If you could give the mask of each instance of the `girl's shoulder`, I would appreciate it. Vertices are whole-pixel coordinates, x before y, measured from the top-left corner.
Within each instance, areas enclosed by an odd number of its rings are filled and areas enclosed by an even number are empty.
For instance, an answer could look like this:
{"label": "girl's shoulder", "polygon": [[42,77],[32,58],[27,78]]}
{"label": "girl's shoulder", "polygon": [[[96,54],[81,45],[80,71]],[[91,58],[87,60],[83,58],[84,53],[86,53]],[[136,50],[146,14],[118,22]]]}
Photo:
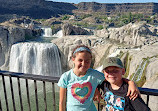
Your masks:
{"label": "girl's shoulder", "polygon": [[66,82],[67,80],[68,82],[71,77],[71,73],[74,71],[70,70],[65,72],[61,75],[61,76],[59,80],[60,81],[65,81]]}

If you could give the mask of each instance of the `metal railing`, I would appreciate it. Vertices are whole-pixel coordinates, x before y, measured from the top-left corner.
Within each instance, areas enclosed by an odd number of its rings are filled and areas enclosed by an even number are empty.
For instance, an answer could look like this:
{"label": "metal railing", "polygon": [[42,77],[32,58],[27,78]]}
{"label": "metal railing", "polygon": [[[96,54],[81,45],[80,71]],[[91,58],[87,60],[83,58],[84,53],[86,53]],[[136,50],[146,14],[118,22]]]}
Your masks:
{"label": "metal railing", "polygon": [[[48,76],[36,75],[30,74],[16,73],[5,71],[0,71],[1,78],[0,79],[0,111],[25,111],[23,110],[32,111],[57,111],[57,105],[58,103],[56,101],[55,84],[59,79],[59,77],[52,77]],[[47,97],[47,90],[49,90],[49,94],[48,96],[50,97]],[[48,104],[52,104],[50,106],[48,109]],[[32,99],[34,96],[34,102]],[[41,94],[39,95],[38,93],[40,92]],[[47,83],[48,81],[50,84]],[[17,87],[14,86],[17,85]],[[49,86],[48,87],[48,88],[45,87]],[[52,94],[50,94],[51,91]],[[49,99],[49,101],[46,100]],[[33,88],[34,90],[31,89]],[[25,98],[23,97],[26,96]],[[49,102],[51,101],[52,103]],[[51,84],[51,88],[50,86]]]}
{"label": "metal railing", "polygon": [[147,96],[146,104],[149,105],[149,96],[158,96],[158,89],[156,89],[144,88],[138,87],[138,89],[139,89],[141,94],[143,94]]}
{"label": "metal railing", "polygon": [[[38,75],[28,74],[20,73],[16,73],[5,71],[0,71],[0,76],[1,74],[0,81],[0,111],[45,111],[58,111],[58,93],[56,93],[58,89],[56,88],[55,87],[55,83],[57,83],[59,79],[59,77],[55,77]],[[154,89],[144,88],[139,87],[141,94],[143,94],[147,95],[147,100],[146,102],[148,106],[149,100],[149,96],[158,96],[158,89]],[[32,100],[33,98],[34,100],[34,101]]]}

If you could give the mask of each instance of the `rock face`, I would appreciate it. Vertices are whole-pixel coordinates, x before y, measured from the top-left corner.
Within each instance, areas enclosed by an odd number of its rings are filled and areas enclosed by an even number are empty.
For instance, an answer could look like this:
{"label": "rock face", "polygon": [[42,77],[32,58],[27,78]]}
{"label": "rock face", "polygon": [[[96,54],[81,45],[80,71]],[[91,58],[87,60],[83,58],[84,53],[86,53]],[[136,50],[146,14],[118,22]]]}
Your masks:
{"label": "rock face", "polygon": [[62,27],[63,34],[64,36],[69,35],[89,35],[90,34],[87,30],[83,29],[80,27],[76,27],[70,24],[64,24]]}
{"label": "rock face", "polygon": [[98,44],[101,44],[101,39],[100,39],[97,37],[92,36],[88,35],[72,35],[70,36],[71,35],[63,37],[56,39],[55,38],[52,42],[56,44],[60,50],[61,55],[62,67],[63,71],[65,71],[71,68],[72,68],[73,64],[72,66],[71,59],[71,55],[73,48],[74,48],[78,45],[80,45],[84,44],[90,47],[94,47]]}
{"label": "rock face", "polygon": [[[151,88],[155,89],[155,86],[158,86],[158,72],[157,75],[154,76],[143,85],[143,87],[147,88]],[[151,111],[157,111],[158,109],[157,105],[158,103],[158,97],[156,96],[149,96],[149,106],[151,109]],[[146,101],[147,100],[146,96],[142,96],[142,98]]]}
{"label": "rock face", "polygon": [[[79,13],[77,14],[89,13],[100,12],[100,13],[109,15],[112,14],[112,15],[120,13],[138,13],[142,14],[151,15],[158,13],[158,3],[121,3],[123,4],[113,3],[109,4],[104,3],[88,2],[82,2],[78,4],[67,3],[63,2],[59,2],[40,0],[0,0],[0,16],[5,15],[2,17],[8,19],[9,16],[15,14],[21,16],[28,16],[31,18],[41,19],[44,18],[50,18],[53,16],[57,17],[58,16],[64,14],[70,14]],[[5,16],[6,13],[7,16]],[[0,19],[3,20],[5,19]],[[118,11],[119,9],[119,13]]]}
{"label": "rock face", "polygon": [[60,15],[58,14],[72,14],[72,10],[77,8],[72,4],[68,3],[57,2],[41,0],[11,0],[3,1],[5,0],[0,0],[0,10],[1,10],[0,14],[3,15],[7,15],[6,18],[10,15],[12,15],[14,14],[18,16],[29,16],[31,18],[37,18],[35,19],[41,18],[39,19],[46,18],[51,18],[53,16],[57,17],[58,16]]}
{"label": "rock face", "polygon": [[[110,47],[108,52],[107,50],[107,56],[111,54],[111,53],[115,53],[117,50],[115,49],[119,49],[119,51],[126,52],[128,51],[131,57],[136,58],[138,54],[138,59],[133,59],[134,60],[133,63],[131,62],[132,65],[130,67],[131,71],[130,74],[134,73],[135,70],[140,61],[144,58],[155,56],[157,55],[157,52],[155,52],[157,45],[154,45],[158,40],[156,32],[158,32],[157,31],[156,27],[150,26],[146,24],[138,23],[133,24],[131,23],[127,25],[120,28],[112,28],[100,30],[95,32],[95,35],[82,35],[78,36],[76,35],[70,36],[65,36],[67,35],[72,35],[70,34],[74,27],[69,25],[65,25],[65,30],[64,28],[65,37],[60,38],[53,40],[53,43],[57,44],[57,45],[62,52],[66,57],[66,60],[70,60],[69,59],[67,55],[71,55],[71,50],[77,45],[84,44],[96,49],[99,47],[104,46],[104,48],[100,48],[97,50],[101,50],[104,49],[103,53],[101,54],[100,59],[101,59],[103,55],[106,51],[105,48],[106,46],[107,48]],[[125,44],[123,45],[127,48],[123,49],[117,47],[121,47],[123,47],[121,45],[119,46],[119,44]],[[95,62],[99,64],[99,59]],[[112,48],[113,46],[117,46],[114,48]],[[97,67],[97,64],[94,65]],[[111,44],[111,46],[111,48],[110,45],[107,44]],[[101,53],[101,52],[102,51],[98,52]],[[141,52],[140,50],[141,47]]]}
{"label": "rock face", "polygon": [[155,74],[158,74],[158,72],[156,68],[156,65],[158,65],[158,61],[157,56],[158,56],[158,52],[154,50],[158,50],[158,44],[156,43],[152,45],[142,46],[139,50],[138,48],[134,50],[131,51],[129,48],[128,52],[129,50],[129,55],[131,58],[130,66],[129,70],[130,68],[129,74],[133,74],[136,70],[139,65],[143,59],[144,57],[144,59],[148,59],[148,64],[146,68],[145,74],[146,80],[150,80],[154,75],[155,77]]}
{"label": "rock face", "polygon": [[142,23],[138,22],[140,23],[135,23],[133,24],[131,23],[120,28],[114,28],[104,29],[101,31],[96,31],[95,34],[96,36],[109,38],[115,40],[119,41],[120,43],[124,43],[129,45],[138,46],[150,44],[154,43],[158,41],[157,34],[156,35],[157,30],[156,27],[154,27],[150,25],[144,24],[146,23]]}
{"label": "rock face", "polygon": [[25,40],[25,35],[32,35],[31,30],[28,30],[15,27],[7,27],[1,26],[0,29],[0,69],[3,70],[8,70],[9,59],[10,51],[11,46],[17,42],[20,42]]}
{"label": "rock face", "polygon": [[137,13],[150,14],[150,15],[156,13],[158,13],[158,3],[105,3],[89,2],[82,2],[78,4],[75,5],[79,8],[75,11],[78,12],[84,13],[91,12],[100,12],[106,14],[117,14],[119,10],[119,13],[129,13],[129,12],[133,13]]}

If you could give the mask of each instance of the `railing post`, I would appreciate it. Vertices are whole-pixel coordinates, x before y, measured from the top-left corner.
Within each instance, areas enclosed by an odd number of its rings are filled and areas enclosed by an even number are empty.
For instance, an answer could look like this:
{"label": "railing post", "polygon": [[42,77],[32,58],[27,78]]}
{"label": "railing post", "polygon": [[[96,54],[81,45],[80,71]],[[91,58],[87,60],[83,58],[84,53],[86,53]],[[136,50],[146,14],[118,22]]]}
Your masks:
{"label": "railing post", "polygon": [[56,105],[55,96],[55,92],[54,83],[52,83],[52,88],[53,100],[53,111],[56,111]]}
{"label": "railing post", "polygon": [[47,107],[46,94],[46,88],[44,80],[43,82],[43,87],[44,99],[45,107],[45,111],[47,111]]}
{"label": "railing post", "polygon": [[31,111],[30,98],[29,93],[28,80],[29,79],[25,79],[26,83],[26,87],[27,95],[27,99],[29,110],[30,111]]}
{"label": "railing post", "polygon": [[37,84],[35,79],[34,82],[35,91],[36,103],[36,110],[39,111],[38,101],[37,88]]}
{"label": "railing post", "polygon": [[22,99],[21,90],[20,81],[19,77],[17,77],[18,85],[19,95],[20,101],[21,111],[23,111],[23,109]]}
{"label": "railing post", "polygon": [[3,86],[4,90],[4,94],[6,103],[6,107],[7,111],[9,111],[8,101],[7,96],[6,88],[5,83],[4,75],[2,75]]}
{"label": "railing post", "polygon": [[10,81],[11,92],[12,96],[13,105],[14,111],[16,111],[15,102],[13,89],[12,78],[13,77],[9,77]]}
{"label": "railing post", "polygon": [[1,98],[0,99],[0,111],[2,111],[2,109]]}
{"label": "railing post", "polygon": [[149,103],[149,95],[147,93],[147,103],[146,101],[148,107]]}

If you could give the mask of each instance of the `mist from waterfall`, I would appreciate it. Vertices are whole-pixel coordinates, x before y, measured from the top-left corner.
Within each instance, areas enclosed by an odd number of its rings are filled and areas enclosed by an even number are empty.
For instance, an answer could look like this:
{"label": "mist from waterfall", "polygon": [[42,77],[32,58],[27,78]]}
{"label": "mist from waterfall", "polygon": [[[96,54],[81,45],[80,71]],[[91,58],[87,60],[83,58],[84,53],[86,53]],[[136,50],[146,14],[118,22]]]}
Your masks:
{"label": "mist from waterfall", "polygon": [[52,43],[43,43],[27,42],[25,43],[20,43],[12,45],[10,54],[9,71],[16,72],[25,73],[41,75],[58,76],[58,77],[60,76],[62,72],[60,60],[58,49],[56,45]]}

